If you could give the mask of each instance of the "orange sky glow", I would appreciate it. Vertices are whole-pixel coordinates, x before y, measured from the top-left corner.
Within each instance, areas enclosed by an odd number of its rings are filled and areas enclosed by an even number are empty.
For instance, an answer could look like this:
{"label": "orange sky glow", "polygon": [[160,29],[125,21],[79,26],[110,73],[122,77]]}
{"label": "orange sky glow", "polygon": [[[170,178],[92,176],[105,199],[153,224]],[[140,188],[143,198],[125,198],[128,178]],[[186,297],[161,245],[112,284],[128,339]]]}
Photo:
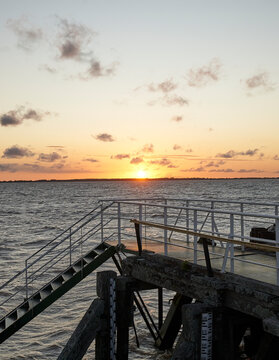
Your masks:
{"label": "orange sky glow", "polygon": [[149,1],[131,2],[127,0],[102,2],[92,1],[77,2],[72,0],[40,2],[16,0],[12,2],[3,2],[0,17],[0,69],[1,75],[0,102],[0,181],[53,179],[152,178],[224,178],[279,177],[279,149],[278,144],[279,122],[278,92],[279,70],[278,20],[279,2],[271,0],[268,4],[254,0],[226,2],[220,0],[206,1]]}

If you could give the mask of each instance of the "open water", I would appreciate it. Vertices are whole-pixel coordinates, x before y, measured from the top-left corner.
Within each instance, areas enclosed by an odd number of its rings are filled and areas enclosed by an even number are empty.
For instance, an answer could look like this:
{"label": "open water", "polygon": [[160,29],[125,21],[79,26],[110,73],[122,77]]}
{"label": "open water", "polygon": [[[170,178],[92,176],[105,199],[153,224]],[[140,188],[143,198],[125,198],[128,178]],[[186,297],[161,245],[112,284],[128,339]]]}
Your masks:
{"label": "open water", "polygon": [[[0,283],[3,283],[24,267],[24,259],[42,246],[96,206],[98,199],[116,197],[153,197],[157,196],[214,199],[222,199],[279,203],[279,179],[235,179],[233,180],[166,180],[144,181],[104,181],[60,182],[30,182],[0,183]],[[74,288],[0,346],[0,359],[24,359],[33,360],[56,359],[70,336],[95,296],[95,274],[91,274],[88,278]],[[160,352],[153,347],[153,342],[139,316],[136,316],[136,325],[141,346],[137,350],[133,332],[131,332],[130,359],[170,359],[170,353]],[[152,315],[156,317],[156,305],[153,292],[147,292],[144,297]],[[94,353],[93,345],[84,359],[94,359]],[[101,269],[114,269],[113,264],[108,263]]]}

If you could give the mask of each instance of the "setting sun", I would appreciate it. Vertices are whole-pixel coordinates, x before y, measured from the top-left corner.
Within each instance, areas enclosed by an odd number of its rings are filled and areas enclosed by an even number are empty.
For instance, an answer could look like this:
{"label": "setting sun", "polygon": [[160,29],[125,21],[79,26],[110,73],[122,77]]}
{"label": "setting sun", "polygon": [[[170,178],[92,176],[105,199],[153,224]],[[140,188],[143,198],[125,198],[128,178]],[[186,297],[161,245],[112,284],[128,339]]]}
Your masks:
{"label": "setting sun", "polygon": [[140,170],[137,172],[137,176],[136,177],[140,179],[146,178],[147,176],[146,171],[142,170]]}

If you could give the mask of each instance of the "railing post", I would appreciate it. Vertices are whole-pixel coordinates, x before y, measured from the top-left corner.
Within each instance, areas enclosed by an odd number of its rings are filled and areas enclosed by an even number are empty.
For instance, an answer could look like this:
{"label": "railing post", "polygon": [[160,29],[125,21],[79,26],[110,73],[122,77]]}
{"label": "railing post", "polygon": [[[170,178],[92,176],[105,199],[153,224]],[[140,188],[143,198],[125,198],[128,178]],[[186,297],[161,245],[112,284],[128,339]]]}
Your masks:
{"label": "railing post", "polygon": [[[214,201],[211,201],[211,210],[212,208],[211,217],[211,231],[213,236],[214,234],[214,226],[215,218],[214,220],[215,215],[213,211],[214,209],[214,205],[215,205]],[[213,240],[211,241],[212,245],[212,252],[216,251],[215,250],[215,241]]]}
{"label": "railing post", "polygon": [[[245,204],[241,203],[240,208],[242,214],[241,215],[241,241],[245,242],[244,241],[244,216],[243,218],[244,205]],[[243,244],[241,248],[243,252],[244,250],[245,252],[245,248]]]}
{"label": "railing post", "polygon": [[278,205],[275,205],[275,215],[278,216]]}
{"label": "railing post", "polygon": [[121,212],[120,203],[118,203],[118,245],[122,244],[121,243]]}
{"label": "railing post", "polygon": [[[168,242],[167,235],[167,229],[164,229],[164,255],[168,255],[168,249],[167,240]],[[166,226],[168,225],[167,216],[168,216],[167,213],[167,201],[165,198],[164,214],[164,225]]]}
{"label": "railing post", "polygon": [[[194,263],[197,264],[197,236],[194,236]],[[197,229],[197,210],[194,210],[194,230],[196,233]]]}
{"label": "railing post", "polygon": [[[276,217],[275,224],[275,238],[276,246],[279,246],[279,219],[277,218]],[[277,285],[279,285],[279,252],[276,252],[276,262],[277,278]]]}
{"label": "railing post", "polygon": [[[142,205],[139,205],[139,221],[142,221]],[[139,231],[141,239],[142,237],[142,224],[139,225]]]}
{"label": "railing post", "polygon": [[[189,230],[189,208],[188,210],[189,206],[189,200],[186,200],[186,229]],[[187,243],[188,245],[189,243],[189,234],[186,235]]]}
{"label": "railing post", "polygon": [[[230,244],[231,249],[230,250],[230,270],[233,274],[234,272],[234,244]],[[234,238],[234,215],[232,214],[230,214],[230,234],[229,238],[232,239]]]}
{"label": "railing post", "polygon": [[103,226],[103,202],[101,202],[101,242],[105,241],[104,240],[104,234],[103,229],[104,231]]}
{"label": "railing post", "polygon": [[26,297],[26,301],[28,298],[28,271],[27,266],[28,264],[26,259],[25,262],[25,289],[26,295],[25,295]]}
{"label": "railing post", "polygon": [[70,265],[71,267],[72,261],[72,230],[70,227],[69,231],[70,229],[70,233],[69,240],[70,242],[69,249],[70,247],[69,251]]}

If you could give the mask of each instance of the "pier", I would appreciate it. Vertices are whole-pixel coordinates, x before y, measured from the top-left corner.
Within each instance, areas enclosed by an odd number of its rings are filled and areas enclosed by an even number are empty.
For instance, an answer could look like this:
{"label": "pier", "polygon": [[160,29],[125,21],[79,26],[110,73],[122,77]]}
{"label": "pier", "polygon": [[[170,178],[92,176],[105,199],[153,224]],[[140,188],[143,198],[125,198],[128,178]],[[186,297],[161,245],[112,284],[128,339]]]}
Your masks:
{"label": "pier", "polygon": [[[279,358],[279,227],[278,204],[216,200],[154,198],[149,199],[101,199],[98,206],[26,260],[24,268],[0,286],[0,306],[4,314],[0,322],[0,343],[6,340],[69,290],[93,272],[109,259],[115,263],[115,272],[98,272],[96,294],[90,307],[59,356],[58,360],[73,359],[82,359],[89,345],[95,340],[95,360],[120,359],[129,360],[129,329],[134,327],[133,316],[134,306],[138,309],[156,346],[161,350],[172,349],[172,360],[200,359],[205,360],[230,360],[239,359],[274,360]],[[157,294],[158,320],[156,324],[141,296],[141,291],[150,291],[155,289]],[[251,229],[256,226],[266,228],[275,224],[274,233],[270,238],[251,237]],[[163,317],[163,303],[164,289],[173,291],[173,300]]]}

